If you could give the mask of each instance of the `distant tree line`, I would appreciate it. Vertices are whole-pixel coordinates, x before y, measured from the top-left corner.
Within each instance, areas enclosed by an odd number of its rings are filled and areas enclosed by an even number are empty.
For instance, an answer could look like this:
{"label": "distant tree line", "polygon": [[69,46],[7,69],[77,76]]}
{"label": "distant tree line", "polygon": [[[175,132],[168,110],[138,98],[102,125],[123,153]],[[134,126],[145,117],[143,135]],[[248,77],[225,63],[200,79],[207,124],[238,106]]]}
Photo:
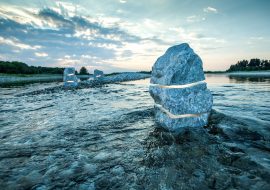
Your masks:
{"label": "distant tree line", "polygon": [[[64,68],[54,67],[49,67],[33,66],[29,66],[26,64],[22,62],[14,61],[8,62],[10,61],[0,61],[0,73],[11,74],[63,74],[64,70]],[[76,70],[76,74],[87,75],[89,74],[86,68],[85,67],[81,67],[79,74]]]}
{"label": "distant tree line", "polygon": [[79,74],[82,75],[89,75],[89,74],[86,68],[85,67],[81,67]]}
{"label": "distant tree line", "polygon": [[239,71],[251,71],[266,70],[270,70],[270,60],[261,60],[256,58],[254,59],[249,60],[251,61],[246,60],[238,61],[235,65],[231,65],[229,69],[227,70],[228,72]]}
{"label": "distant tree line", "polygon": [[153,72],[151,71],[139,71],[139,73],[147,74],[151,74]]}
{"label": "distant tree line", "polygon": [[26,64],[21,62],[15,61],[10,61],[12,62],[6,61],[0,61],[0,73],[13,74],[63,74],[64,68],[54,67],[53,67],[29,66]]}

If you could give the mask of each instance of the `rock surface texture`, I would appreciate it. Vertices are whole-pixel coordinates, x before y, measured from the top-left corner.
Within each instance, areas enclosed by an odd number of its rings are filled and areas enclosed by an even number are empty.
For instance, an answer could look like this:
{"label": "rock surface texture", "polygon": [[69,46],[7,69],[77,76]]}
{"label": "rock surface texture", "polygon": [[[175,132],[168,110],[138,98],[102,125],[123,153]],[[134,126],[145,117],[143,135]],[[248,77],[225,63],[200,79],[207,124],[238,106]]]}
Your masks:
{"label": "rock surface texture", "polygon": [[172,132],[180,133],[183,129],[189,127],[201,127],[207,125],[209,115],[213,104],[213,100],[211,92],[207,89],[201,60],[199,56],[190,48],[188,44],[184,43],[184,44],[177,45],[169,48],[164,55],[158,58],[152,69],[152,73],[150,89],[150,93],[156,103],[155,108],[155,116],[158,124]]}
{"label": "rock surface texture", "polygon": [[69,68],[65,68],[64,73],[64,86],[67,87],[77,87],[78,85],[78,80],[75,74],[75,68],[71,67],[67,67]]}
{"label": "rock surface texture", "polygon": [[95,69],[94,72],[94,76],[93,76],[95,80],[101,79],[105,76],[104,75],[103,71]]}

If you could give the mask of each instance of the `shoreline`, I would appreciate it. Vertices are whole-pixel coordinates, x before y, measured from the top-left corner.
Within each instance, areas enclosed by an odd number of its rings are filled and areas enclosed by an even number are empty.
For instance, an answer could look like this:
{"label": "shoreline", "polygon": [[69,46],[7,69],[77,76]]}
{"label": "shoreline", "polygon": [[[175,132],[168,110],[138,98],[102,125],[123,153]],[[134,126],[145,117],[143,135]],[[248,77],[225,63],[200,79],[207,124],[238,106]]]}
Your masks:
{"label": "shoreline", "polygon": [[[63,82],[63,75],[55,74],[14,74],[0,74],[0,87],[7,86],[11,86],[22,85],[31,83],[48,82]],[[77,75],[77,77],[81,80],[85,80],[91,77],[91,75]]]}
{"label": "shoreline", "polygon": [[[63,75],[55,74],[5,74],[1,74],[0,72],[0,87],[11,86],[15,86],[27,84],[31,83],[56,82],[62,82],[63,80]],[[249,71],[229,72],[225,72],[215,71],[211,72],[207,71],[204,73],[207,75],[226,75],[236,77],[270,77],[270,71],[268,70],[266,71]],[[149,76],[145,78],[151,77],[151,74],[142,73],[138,72],[121,72],[123,73],[111,74],[105,74],[105,79],[111,78],[111,79],[115,80],[114,77],[119,76],[131,73],[135,73],[141,75],[145,75]],[[91,75],[76,75],[81,81],[82,82],[87,80],[91,78],[93,76]],[[133,80],[137,80],[136,76],[135,79],[131,79]],[[129,79],[128,79],[124,81],[129,81]],[[122,79],[117,79],[120,80]]]}
{"label": "shoreline", "polygon": [[230,72],[226,73],[229,75],[227,76],[232,76],[247,77],[270,77],[270,71],[241,71],[239,72]]}
{"label": "shoreline", "polygon": [[77,87],[72,88],[68,87],[64,87],[63,85],[58,85],[56,86],[43,89],[25,93],[19,94],[16,96],[22,96],[32,94],[42,94],[58,92],[62,90],[72,90],[77,89],[92,88],[99,87],[103,85],[110,84],[114,84],[129,81],[144,79],[149,78],[152,76],[148,74],[147,74],[132,72],[125,72],[127,73],[122,73],[110,76],[106,76],[99,80],[87,80],[81,81],[79,82]]}

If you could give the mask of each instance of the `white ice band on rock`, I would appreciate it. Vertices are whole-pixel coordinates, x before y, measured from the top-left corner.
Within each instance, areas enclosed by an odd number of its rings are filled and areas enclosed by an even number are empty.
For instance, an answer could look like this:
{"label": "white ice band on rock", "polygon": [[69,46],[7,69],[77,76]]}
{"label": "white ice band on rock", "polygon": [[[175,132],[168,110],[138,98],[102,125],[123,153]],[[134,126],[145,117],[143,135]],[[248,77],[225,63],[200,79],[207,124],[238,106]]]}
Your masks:
{"label": "white ice band on rock", "polygon": [[157,107],[169,117],[172,119],[188,118],[191,117],[198,117],[202,115],[207,113],[208,112],[203,113],[193,114],[185,114],[175,115],[171,113],[160,105],[159,104],[155,104],[156,108]]}
{"label": "white ice band on rock", "polygon": [[150,83],[150,86],[156,86],[162,88],[187,88],[192,87],[197,85],[206,83],[204,79],[203,81],[200,81],[196,82],[183,85],[166,85],[154,84]]}

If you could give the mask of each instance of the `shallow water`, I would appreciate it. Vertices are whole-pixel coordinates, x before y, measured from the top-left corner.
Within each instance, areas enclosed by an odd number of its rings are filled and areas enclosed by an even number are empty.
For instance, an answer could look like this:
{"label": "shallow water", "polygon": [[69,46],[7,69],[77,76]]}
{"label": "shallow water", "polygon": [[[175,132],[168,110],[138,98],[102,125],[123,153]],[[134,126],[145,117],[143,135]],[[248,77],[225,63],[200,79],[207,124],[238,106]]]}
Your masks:
{"label": "shallow water", "polygon": [[[17,95],[48,87],[59,85],[59,83],[47,83],[27,85],[22,87],[0,89],[0,185],[6,189],[108,189],[165,189],[218,188],[228,182],[228,188],[246,187],[269,187],[270,159],[270,78],[229,77],[225,75],[218,75],[212,74],[207,76],[208,88],[212,91],[214,98],[214,113],[206,132],[190,132],[178,138],[164,131],[156,129],[153,114],[153,107],[154,103],[148,92],[149,79],[108,85],[98,88],[81,89],[42,94],[18,96]],[[236,154],[240,157],[234,162],[225,160],[227,155],[231,160]],[[223,175],[232,181],[225,180]]]}

